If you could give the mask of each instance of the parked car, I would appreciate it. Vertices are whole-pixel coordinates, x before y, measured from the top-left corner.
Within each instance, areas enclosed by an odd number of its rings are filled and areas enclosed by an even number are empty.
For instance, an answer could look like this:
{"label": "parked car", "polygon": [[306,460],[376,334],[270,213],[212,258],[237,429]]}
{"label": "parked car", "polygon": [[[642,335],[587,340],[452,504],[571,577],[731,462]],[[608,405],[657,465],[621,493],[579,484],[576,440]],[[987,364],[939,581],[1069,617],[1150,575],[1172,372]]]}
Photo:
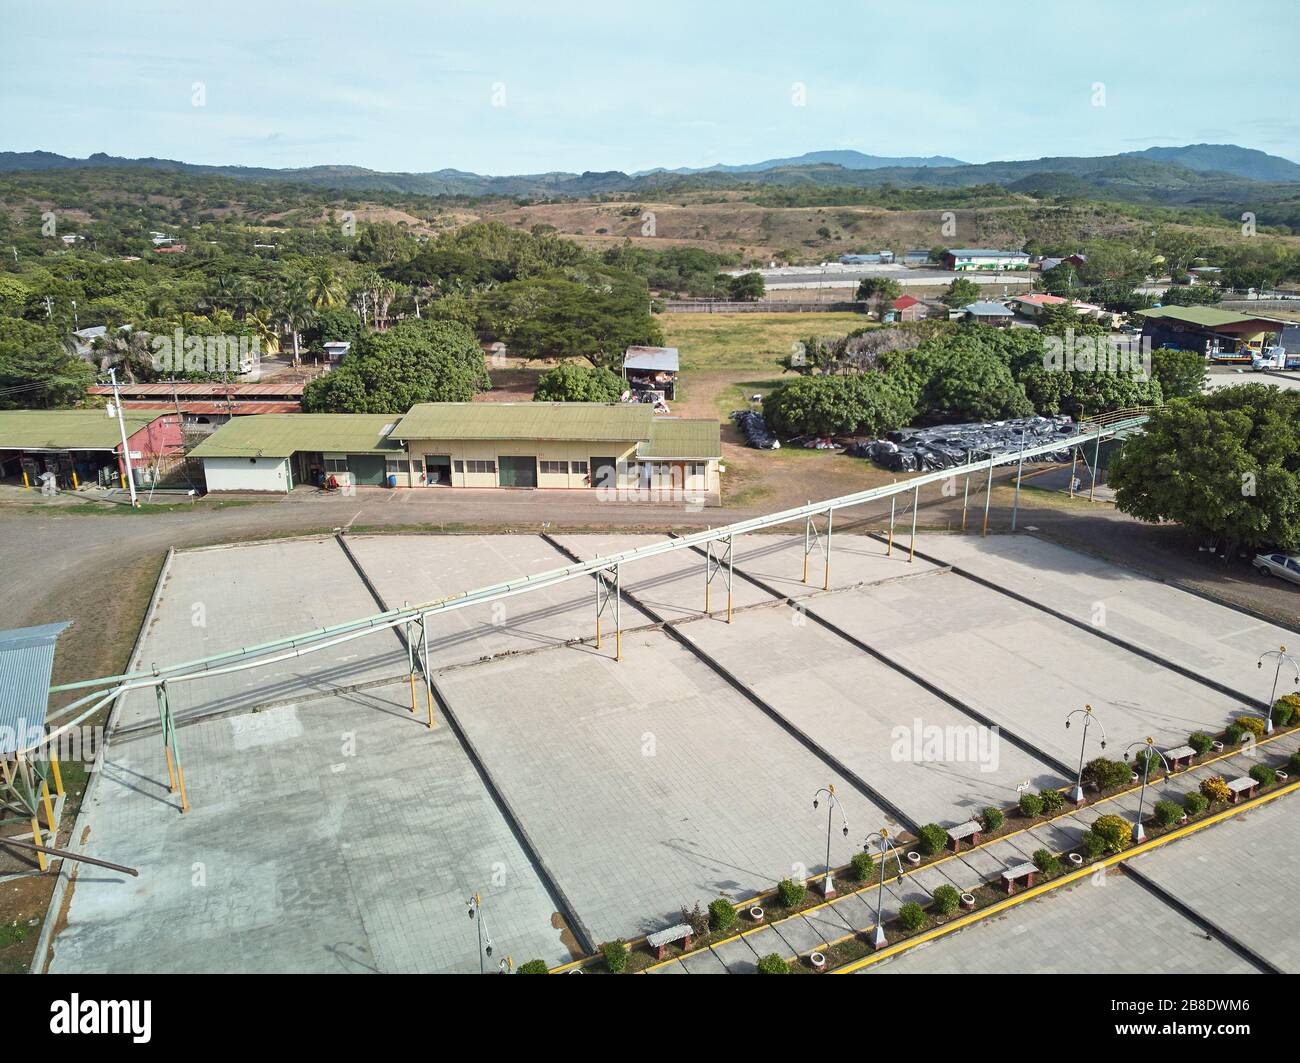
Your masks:
{"label": "parked car", "polygon": [[1280,553],[1257,554],[1252,564],[1263,576],[1278,576],[1300,585],[1300,558]]}

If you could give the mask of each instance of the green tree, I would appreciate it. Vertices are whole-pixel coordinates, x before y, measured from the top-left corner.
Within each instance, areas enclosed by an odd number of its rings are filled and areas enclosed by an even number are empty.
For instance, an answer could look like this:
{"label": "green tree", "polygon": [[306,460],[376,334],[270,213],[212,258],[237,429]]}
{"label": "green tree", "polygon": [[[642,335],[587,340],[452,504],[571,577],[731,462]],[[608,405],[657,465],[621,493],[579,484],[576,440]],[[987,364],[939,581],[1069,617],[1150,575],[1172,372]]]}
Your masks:
{"label": "green tree", "polygon": [[788,436],[811,434],[821,436],[860,434],[874,437],[905,424],[915,415],[915,409],[901,389],[885,373],[868,372],[846,375],[805,376],[784,384],[764,398],[764,414],[775,432]]}
{"label": "green tree", "polygon": [[975,282],[966,278],[958,277],[949,284],[940,298],[943,303],[951,309],[963,307],[978,300],[980,296],[980,286]]}
{"label": "green tree", "polygon": [[747,272],[731,279],[728,286],[730,296],[733,300],[744,301],[756,301],[762,298],[765,293],[765,283],[761,274],[754,272]]}
{"label": "green tree", "polygon": [[1152,352],[1152,375],[1160,383],[1163,400],[1167,401],[1177,398],[1190,398],[1201,394],[1206,377],[1204,356],[1195,351],[1160,348]]}
{"label": "green tree", "polygon": [[1225,559],[1236,556],[1237,551],[1274,547],[1290,551],[1300,546],[1300,396],[1261,384],[1245,384],[1175,401],[1153,414],[1144,431],[1127,439],[1110,467],[1110,485],[1115,489],[1117,508],[1143,521],[1177,521],[1199,540],[1225,545]]}
{"label": "green tree", "polygon": [[90,365],[68,352],[56,330],[40,324],[15,318],[0,317],[0,409],[65,407],[76,405],[85,398],[85,388],[94,382],[94,371]]}
{"label": "green tree", "polygon": [[590,367],[565,363],[540,375],[533,397],[534,401],[567,402],[589,402],[606,403],[618,401],[625,387],[623,380],[609,369],[602,367]]}

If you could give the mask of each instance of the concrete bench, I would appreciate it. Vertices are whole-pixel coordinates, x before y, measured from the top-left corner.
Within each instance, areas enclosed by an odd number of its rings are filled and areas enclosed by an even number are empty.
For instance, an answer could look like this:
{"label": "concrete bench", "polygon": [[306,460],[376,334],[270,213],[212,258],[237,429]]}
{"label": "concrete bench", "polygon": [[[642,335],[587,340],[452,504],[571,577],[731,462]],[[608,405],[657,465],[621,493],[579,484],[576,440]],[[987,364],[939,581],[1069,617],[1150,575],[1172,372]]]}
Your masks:
{"label": "concrete bench", "polygon": [[1258,781],[1249,776],[1244,776],[1232,780],[1227,783],[1228,788],[1231,793],[1230,802],[1236,805],[1240,800],[1252,798],[1258,785]]}
{"label": "concrete bench", "polygon": [[1196,751],[1188,745],[1181,745],[1164,751],[1165,756],[1169,763],[1171,772],[1182,770],[1189,767]]}
{"label": "concrete bench", "polygon": [[969,846],[973,847],[979,844],[979,835],[983,827],[977,820],[971,820],[948,829],[949,845],[950,850],[954,852],[960,851],[962,841],[967,841]]}
{"label": "concrete bench", "polygon": [[694,931],[689,924],[679,924],[646,936],[647,945],[654,951],[656,958],[661,960],[665,958],[667,945],[681,940],[683,950],[690,950]]}
{"label": "concrete bench", "polygon": [[1033,863],[1025,862],[1007,868],[1001,873],[1002,880],[1007,893],[1011,894],[1022,888],[1032,888],[1035,883],[1035,878],[1038,869]]}

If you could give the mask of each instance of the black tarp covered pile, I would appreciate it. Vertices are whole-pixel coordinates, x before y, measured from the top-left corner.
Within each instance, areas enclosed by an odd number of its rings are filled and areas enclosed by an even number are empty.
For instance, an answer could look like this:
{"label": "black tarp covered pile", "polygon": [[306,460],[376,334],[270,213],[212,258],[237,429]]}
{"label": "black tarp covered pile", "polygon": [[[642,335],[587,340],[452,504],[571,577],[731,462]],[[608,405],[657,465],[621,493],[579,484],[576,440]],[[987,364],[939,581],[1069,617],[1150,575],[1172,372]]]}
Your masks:
{"label": "black tarp covered pile", "polygon": [[748,445],[760,449],[780,449],[780,443],[770,429],[763,415],[755,410],[738,410],[732,412],[731,417],[745,436]]}
{"label": "black tarp covered pile", "polygon": [[[852,456],[869,458],[887,469],[898,472],[940,470],[962,465],[970,461],[1044,445],[1076,432],[1072,417],[1061,415],[1053,417],[1038,417],[903,429],[888,433],[887,438],[855,444],[846,451]],[[1039,456],[1038,461],[1068,461],[1070,457],[1068,450]]]}

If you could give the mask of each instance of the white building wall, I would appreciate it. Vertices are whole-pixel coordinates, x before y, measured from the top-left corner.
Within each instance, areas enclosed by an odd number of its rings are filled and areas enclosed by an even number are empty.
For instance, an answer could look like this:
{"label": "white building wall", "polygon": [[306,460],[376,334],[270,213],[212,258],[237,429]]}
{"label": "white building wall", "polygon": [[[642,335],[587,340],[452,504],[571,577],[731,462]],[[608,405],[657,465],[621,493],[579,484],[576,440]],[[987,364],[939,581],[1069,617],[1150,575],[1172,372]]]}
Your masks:
{"label": "white building wall", "polygon": [[226,457],[224,458],[203,458],[206,485],[209,492],[230,491],[267,492],[288,493],[290,486],[287,458],[260,458]]}

